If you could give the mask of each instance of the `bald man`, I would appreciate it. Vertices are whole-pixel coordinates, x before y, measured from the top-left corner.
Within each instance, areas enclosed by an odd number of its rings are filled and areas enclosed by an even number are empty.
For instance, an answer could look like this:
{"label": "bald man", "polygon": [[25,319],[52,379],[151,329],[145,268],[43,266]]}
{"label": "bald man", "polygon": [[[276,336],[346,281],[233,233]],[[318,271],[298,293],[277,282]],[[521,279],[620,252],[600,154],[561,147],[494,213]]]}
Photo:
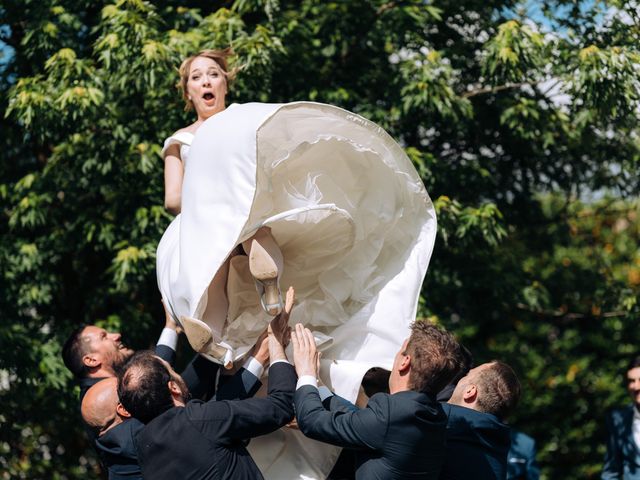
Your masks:
{"label": "bald man", "polygon": [[82,417],[85,422],[96,434],[95,444],[104,464],[108,471],[108,480],[133,480],[142,479],[133,439],[137,432],[145,426],[136,419],[131,419],[129,414],[119,402],[117,394],[117,377],[110,377],[99,382],[88,389],[82,401],[81,408]]}

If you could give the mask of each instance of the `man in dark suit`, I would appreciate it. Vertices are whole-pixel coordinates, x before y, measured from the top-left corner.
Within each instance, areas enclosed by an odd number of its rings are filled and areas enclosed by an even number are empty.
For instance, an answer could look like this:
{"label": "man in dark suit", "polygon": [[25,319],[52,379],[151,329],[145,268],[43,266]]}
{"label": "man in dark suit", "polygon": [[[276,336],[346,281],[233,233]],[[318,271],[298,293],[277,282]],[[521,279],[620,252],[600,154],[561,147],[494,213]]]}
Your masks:
{"label": "man in dark suit", "polygon": [[632,400],[632,404],[611,411],[606,415],[607,438],[607,450],[601,476],[602,480],[611,480],[615,479],[634,480],[640,479],[640,356],[635,356],[627,365],[625,376],[627,390]]}
{"label": "man in dark suit", "polygon": [[283,346],[271,332],[268,337],[270,365],[267,397],[230,401],[188,401],[188,389],[178,374],[165,362],[148,352],[139,352],[132,357],[119,377],[118,386],[118,396],[125,409],[146,425],[134,439],[143,476],[157,480],[183,478],[220,479],[262,479],[262,475],[245,447],[247,439],[272,432],[288,423],[293,417],[292,399],[296,380],[295,371],[286,358]]}
{"label": "man in dark suit", "polygon": [[308,437],[335,445],[356,450],[356,478],[364,480],[386,479],[437,479],[444,459],[446,418],[441,406],[436,400],[436,395],[458,372],[462,364],[461,348],[452,335],[427,322],[414,322],[410,336],[396,355],[389,380],[390,393],[377,393],[370,398],[366,408],[360,409],[340,397],[330,396],[323,404],[317,384],[317,352],[312,333],[298,324],[292,338],[294,361],[299,378],[295,399],[298,427]]}
{"label": "man in dark suit", "polygon": [[516,405],[520,395],[520,384],[512,368],[500,361],[493,361],[471,369],[468,374],[459,381],[448,403],[442,405],[448,418],[446,430],[447,436],[446,460],[440,478],[444,480],[459,480],[472,478],[479,480],[501,480],[506,478],[507,455],[510,447],[510,429],[503,421]]}
{"label": "man in dark suit", "polygon": [[[142,480],[142,473],[138,463],[138,458],[133,439],[144,426],[139,420],[132,418],[120,403],[117,394],[117,377],[112,377],[101,380],[87,390],[82,402],[81,411],[84,422],[95,431],[96,436],[94,444],[108,473],[109,480]],[[266,336],[263,341],[261,337],[243,366],[233,376],[221,375],[218,390],[215,398],[219,400],[248,398],[254,395],[261,386],[260,378],[268,358],[268,348]],[[184,380],[188,387],[193,380],[188,377]],[[196,384],[204,383],[207,379],[197,379]],[[215,376],[208,381],[215,383]]]}
{"label": "man in dark suit", "polygon": [[511,431],[511,446],[508,454],[507,473],[507,480],[539,480],[540,472],[536,457],[537,453],[536,449],[535,440],[531,437],[523,433],[512,428]]}

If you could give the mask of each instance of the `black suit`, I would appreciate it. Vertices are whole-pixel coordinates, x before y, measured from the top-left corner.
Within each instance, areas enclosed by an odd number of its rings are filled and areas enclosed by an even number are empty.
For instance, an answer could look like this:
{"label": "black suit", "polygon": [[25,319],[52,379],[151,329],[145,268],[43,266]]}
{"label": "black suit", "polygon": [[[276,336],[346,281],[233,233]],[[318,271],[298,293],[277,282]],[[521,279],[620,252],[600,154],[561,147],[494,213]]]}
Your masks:
{"label": "black suit", "polygon": [[[92,441],[104,467],[107,468],[109,480],[133,479],[141,479],[141,474],[137,459],[137,455],[133,443],[133,438],[139,430],[139,421],[133,422],[126,421],[112,428],[99,438],[96,431],[85,426],[88,436]],[[197,398],[210,397],[214,393],[216,375],[220,366],[197,354],[182,372],[183,378],[193,396]],[[229,385],[220,391],[221,395],[227,395],[226,398],[245,398],[255,393],[260,386],[259,379],[242,368],[239,373],[228,380]],[[155,354],[173,366],[175,359],[175,350],[165,345],[156,345]],[[107,377],[101,378],[83,378],[79,380],[81,403],[89,388]]]}
{"label": "black suit", "polygon": [[[135,480],[142,479],[142,475],[138,460],[137,452],[135,448],[134,439],[145,425],[136,419],[130,418],[110,429],[101,436],[96,438],[95,445],[108,472],[109,480]],[[260,379],[242,367],[236,374],[222,382],[216,396],[216,400],[231,400],[248,398],[254,395],[261,385]]]}
{"label": "black suit", "polygon": [[299,388],[294,396],[299,429],[308,437],[342,447],[356,449],[356,479],[419,479],[423,480],[437,479],[444,459],[446,418],[440,405],[433,397],[421,392],[407,391],[392,394],[378,393],[371,397],[366,408],[358,409],[344,399],[334,396],[322,403],[317,388],[307,385]]}
{"label": "black suit", "polygon": [[510,428],[493,415],[460,406],[444,403],[443,408],[448,418],[447,425],[447,443],[445,464],[440,479],[445,480],[471,479],[478,480],[501,480],[506,479],[507,457],[510,446]]}
{"label": "black suit", "polygon": [[285,425],[293,416],[292,400],[296,381],[295,369],[289,364],[280,362],[269,367],[268,397],[233,401],[191,401],[184,407],[174,407],[152,420],[138,435],[135,440],[143,477],[156,480],[191,479],[259,479],[263,478],[255,463],[245,448],[244,440],[272,432]]}

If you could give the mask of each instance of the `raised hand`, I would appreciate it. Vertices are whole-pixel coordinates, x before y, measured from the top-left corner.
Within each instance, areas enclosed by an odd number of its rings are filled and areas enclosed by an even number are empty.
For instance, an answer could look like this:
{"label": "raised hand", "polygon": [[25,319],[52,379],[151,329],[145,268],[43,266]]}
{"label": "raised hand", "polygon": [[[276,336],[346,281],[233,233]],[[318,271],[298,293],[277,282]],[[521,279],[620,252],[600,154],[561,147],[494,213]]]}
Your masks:
{"label": "raised hand", "polygon": [[182,333],[183,329],[182,328],[173,318],[171,314],[167,308],[164,302],[165,301],[161,301],[165,314],[165,328],[168,328],[174,330],[178,334]]}
{"label": "raised hand", "polygon": [[291,338],[293,349],[293,358],[296,371],[299,377],[306,375],[310,375],[317,378],[319,369],[319,352],[317,351],[314,337],[310,330],[298,323],[295,327],[291,334]]}
{"label": "raised hand", "polygon": [[291,311],[295,302],[295,290],[290,286],[286,294],[285,305],[283,311],[271,321],[268,328],[269,334],[273,334],[276,339],[284,348],[288,345],[290,338],[290,328],[288,324]]}

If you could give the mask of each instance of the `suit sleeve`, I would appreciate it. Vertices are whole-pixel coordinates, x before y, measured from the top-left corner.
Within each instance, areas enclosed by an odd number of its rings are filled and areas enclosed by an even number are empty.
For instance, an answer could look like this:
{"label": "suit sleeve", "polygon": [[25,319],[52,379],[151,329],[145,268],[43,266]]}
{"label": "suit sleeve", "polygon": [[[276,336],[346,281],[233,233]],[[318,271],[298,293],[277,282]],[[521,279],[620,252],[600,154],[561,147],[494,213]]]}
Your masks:
{"label": "suit sleeve", "polygon": [[535,441],[532,444],[527,456],[526,471],[526,480],[539,480],[540,476],[540,468],[537,461],[537,451]]}
{"label": "suit sleeve", "polygon": [[268,395],[264,398],[250,398],[242,400],[212,400],[206,403],[194,404],[189,412],[190,420],[200,431],[204,436],[212,440],[236,440],[250,438],[270,433],[287,424],[293,417],[293,395],[297,378],[293,366],[287,363],[278,363],[271,366],[269,372]]}
{"label": "suit sleeve", "polygon": [[162,344],[155,345],[155,354],[159,357],[164,360],[168,363],[173,367],[175,362],[176,354],[175,350],[166,345]]}
{"label": "suit sleeve", "polygon": [[614,423],[614,413],[612,412],[607,415],[606,420],[607,440],[606,451],[601,479],[604,480],[617,480],[622,478],[623,470],[621,454],[618,447],[618,443],[616,440],[616,431]]}
{"label": "suit sleeve", "polygon": [[215,392],[215,388],[216,378],[220,365],[207,359],[200,355],[195,355],[194,357],[181,374],[183,379],[187,385],[193,398],[202,399],[211,399]]}
{"label": "suit sleeve", "polygon": [[317,389],[312,386],[302,386],[296,391],[294,399],[298,425],[301,431],[310,438],[342,447],[358,449],[367,449],[380,450],[383,446],[388,427],[389,408],[388,396],[380,394],[374,395],[365,409],[356,409],[346,408],[345,400],[336,400],[331,411],[324,408]]}
{"label": "suit sleeve", "polygon": [[216,394],[216,400],[240,400],[253,397],[260,387],[261,387],[262,383],[254,374],[244,368],[240,368],[234,375],[227,379],[223,380],[225,376],[221,375],[217,393]]}
{"label": "suit sleeve", "polygon": [[339,411],[350,412],[359,410],[359,407],[358,407],[344,398],[335,394],[325,399],[322,403],[325,409],[334,412]]}

